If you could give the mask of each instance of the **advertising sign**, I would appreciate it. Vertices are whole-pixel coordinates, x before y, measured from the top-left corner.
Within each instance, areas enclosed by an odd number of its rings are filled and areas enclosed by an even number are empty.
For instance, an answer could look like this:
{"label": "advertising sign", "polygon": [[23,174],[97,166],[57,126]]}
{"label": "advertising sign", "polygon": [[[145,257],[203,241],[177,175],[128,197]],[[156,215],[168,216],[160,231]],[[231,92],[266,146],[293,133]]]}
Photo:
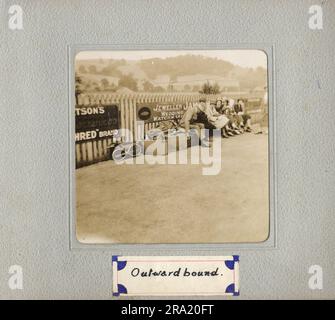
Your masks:
{"label": "advertising sign", "polygon": [[187,103],[181,103],[163,102],[165,103],[157,102],[151,102],[149,103],[137,103],[137,119],[145,122],[146,123],[152,123],[170,120],[177,120],[181,119],[187,108]]}
{"label": "advertising sign", "polygon": [[97,140],[103,138],[110,137],[114,135],[116,129],[119,129],[119,110],[118,105],[112,105],[84,106],[77,106],[75,109],[75,140],[76,142],[93,140]]}

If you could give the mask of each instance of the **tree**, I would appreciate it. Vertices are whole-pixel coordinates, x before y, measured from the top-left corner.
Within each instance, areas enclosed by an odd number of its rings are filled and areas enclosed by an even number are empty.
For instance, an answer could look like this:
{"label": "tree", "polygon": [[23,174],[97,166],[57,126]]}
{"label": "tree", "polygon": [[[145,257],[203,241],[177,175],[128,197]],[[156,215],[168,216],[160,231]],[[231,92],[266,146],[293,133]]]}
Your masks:
{"label": "tree", "polygon": [[193,92],[199,92],[201,88],[199,85],[194,85],[192,89]]}
{"label": "tree", "polygon": [[109,84],[109,83],[108,79],[104,78],[100,80],[102,89],[104,90],[108,90]]}
{"label": "tree", "polygon": [[88,68],[88,72],[92,74],[97,74],[98,73],[97,69],[95,65],[90,65]]}
{"label": "tree", "polygon": [[133,76],[134,75],[130,74],[128,75],[124,75],[119,79],[118,86],[121,87],[125,87],[130,89],[134,91],[138,91],[137,81],[136,80]]}
{"label": "tree", "polygon": [[83,92],[83,81],[81,77],[76,73],[75,76],[75,94],[76,104],[78,104],[78,99],[79,95]]}
{"label": "tree", "polygon": [[117,90],[117,86],[113,83],[110,85],[110,89],[109,90],[113,92],[115,92]]}
{"label": "tree", "polygon": [[160,86],[155,86],[153,90],[155,92],[165,92],[164,88]]}
{"label": "tree", "polygon": [[94,81],[93,83],[92,81],[91,87],[93,91],[101,91],[101,89],[99,83],[98,83]]}
{"label": "tree", "polygon": [[205,94],[218,94],[220,92],[220,88],[218,84],[218,83],[215,82],[213,85],[208,82],[204,83],[200,91],[200,93]]}
{"label": "tree", "polygon": [[89,92],[90,91],[92,90],[91,83],[92,82],[89,82],[85,84],[85,91]]}
{"label": "tree", "polygon": [[146,80],[143,84],[143,90],[146,92],[150,92],[154,90],[154,86],[150,81]]}
{"label": "tree", "polygon": [[174,91],[174,87],[172,83],[170,83],[167,88],[167,91],[171,92]]}
{"label": "tree", "polygon": [[220,87],[216,81],[212,87],[212,94],[216,94],[220,93]]}
{"label": "tree", "polygon": [[78,69],[79,72],[82,73],[87,73],[86,69],[84,65],[80,65]]}

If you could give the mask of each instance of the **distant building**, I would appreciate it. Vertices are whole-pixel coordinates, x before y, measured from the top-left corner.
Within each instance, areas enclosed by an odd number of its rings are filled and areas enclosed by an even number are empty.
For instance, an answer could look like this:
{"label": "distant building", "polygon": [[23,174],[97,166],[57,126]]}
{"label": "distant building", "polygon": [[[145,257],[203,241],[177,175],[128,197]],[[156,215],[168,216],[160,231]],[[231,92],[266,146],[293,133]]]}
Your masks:
{"label": "distant building", "polygon": [[191,87],[198,86],[202,87],[201,86],[208,81],[208,82],[212,84],[217,83],[222,91],[226,92],[227,91],[239,91],[240,89],[240,85],[238,80],[234,79],[227,78],[219,76],[202,74],[197,74],[195,75],[181,76],[177,77],[176,81],[173,82],[173,85],[176,90],[181,91],[186,86],[184,85],[188,85]]}
{"label": "distant building", "polygon": [[154,80],[150,80],[153,85],[155,86],[159,86],[165,89],[167,89],[170,83],[170,76],[168,75],[158,75]]}
{"label": "distant building", "polygon": [[238,80],[232,79],[224,79],[220,81],[218,81],[218,85],[219,84],[221,90],[224,92],[233,91],[240,91],[240,84]]}

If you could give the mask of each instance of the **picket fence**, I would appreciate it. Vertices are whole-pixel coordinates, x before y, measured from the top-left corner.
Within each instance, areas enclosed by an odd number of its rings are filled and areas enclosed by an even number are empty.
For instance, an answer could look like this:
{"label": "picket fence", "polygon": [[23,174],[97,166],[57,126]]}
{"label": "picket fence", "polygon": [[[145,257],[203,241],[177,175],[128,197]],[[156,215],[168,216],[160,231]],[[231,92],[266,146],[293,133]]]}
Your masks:
{"label": "picket fence", "polygon": [[[211,100],[224,97],[226,95],[207,95],[196,93],[133,93],[119,94],[107,92],[100,92],[96,93],[85,93],[81,94],[77,97],[77,101],[76,107],[104,105],[118,104],[120,113],[120,128],[128,129],[131,135],[120,138],[128,141],[132,139],[136,141],[143,133],[138,131],[136,127],[137,112],[136,105],[139,103],[148,103],[152,102],[178,104],[183,103],[187,105],[198,102],[200,98],[205,97]],[[76,152],[75,150],[76,168],[77,168],[110,159],[110,146],[114,143],[121,140],[109,137],[102,139],[90,141],[84,141],[76,142]],[[226,96],[233,99],[244,98],[249,95],[245,92],[228,93]],[[144,133],[158,125],[156,123],[146,123],[144,129]],[[254,96],[252,97],[257,99],[260,97]]]}

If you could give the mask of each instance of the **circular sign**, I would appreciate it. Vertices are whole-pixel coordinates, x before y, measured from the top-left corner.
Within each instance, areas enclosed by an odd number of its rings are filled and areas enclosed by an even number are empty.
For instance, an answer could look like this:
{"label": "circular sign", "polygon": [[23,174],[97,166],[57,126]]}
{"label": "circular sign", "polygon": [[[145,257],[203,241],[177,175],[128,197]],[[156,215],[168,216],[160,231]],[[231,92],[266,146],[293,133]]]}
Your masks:
{"label": "circular sign", "polygon": [[138,110],[138,115],[139,119],[144,121],[149,119],[151,116],[151,112],[150,108],[146,107],[143,107]]}

